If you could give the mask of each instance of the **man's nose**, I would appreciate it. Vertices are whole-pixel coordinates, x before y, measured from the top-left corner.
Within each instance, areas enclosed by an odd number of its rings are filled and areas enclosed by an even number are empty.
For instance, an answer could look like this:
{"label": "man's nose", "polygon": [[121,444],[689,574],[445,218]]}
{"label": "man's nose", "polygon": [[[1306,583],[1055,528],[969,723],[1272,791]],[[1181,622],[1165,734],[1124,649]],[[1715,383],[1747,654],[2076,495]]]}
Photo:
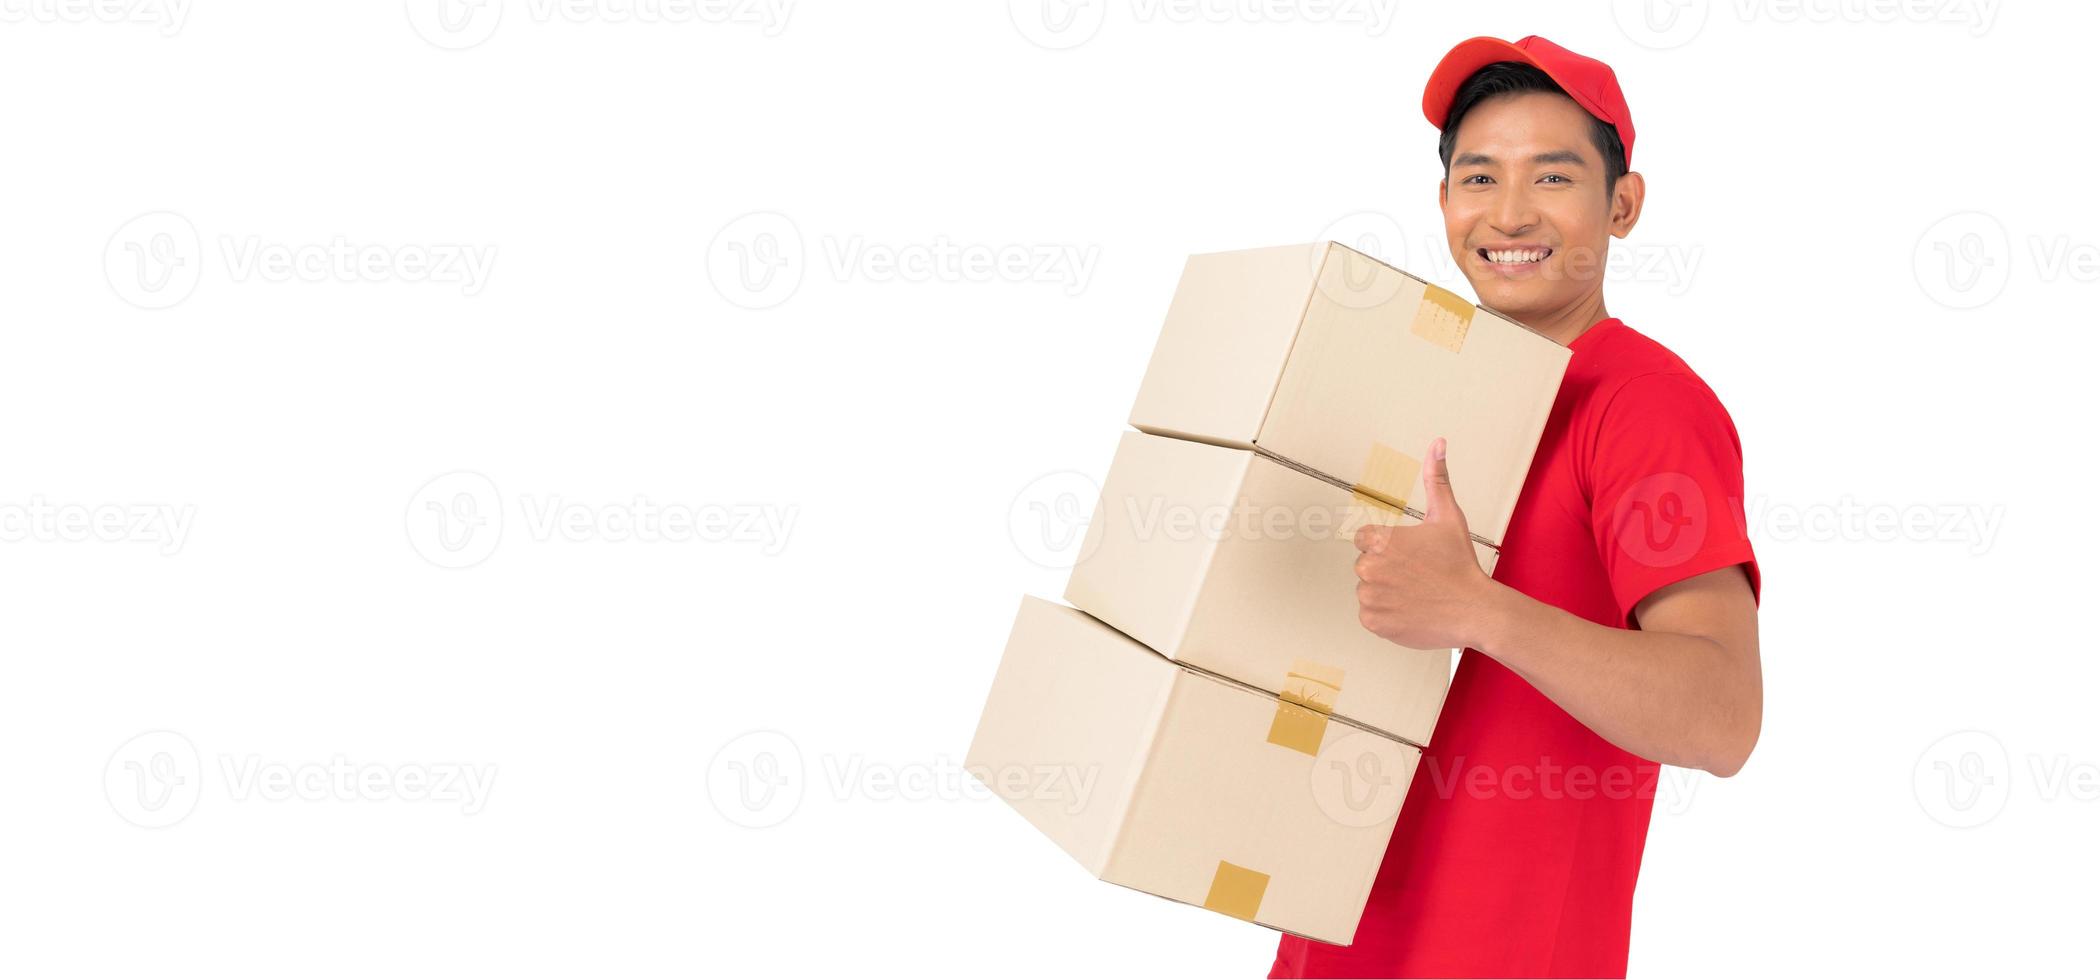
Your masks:
{"label": "man's nose", "polygon": [[1518,187],[1499,190],[1488,214],[1489,223],[1499,235],[1512,238],[1518,237],[1539,223],[1539,213],[1527,193]]}

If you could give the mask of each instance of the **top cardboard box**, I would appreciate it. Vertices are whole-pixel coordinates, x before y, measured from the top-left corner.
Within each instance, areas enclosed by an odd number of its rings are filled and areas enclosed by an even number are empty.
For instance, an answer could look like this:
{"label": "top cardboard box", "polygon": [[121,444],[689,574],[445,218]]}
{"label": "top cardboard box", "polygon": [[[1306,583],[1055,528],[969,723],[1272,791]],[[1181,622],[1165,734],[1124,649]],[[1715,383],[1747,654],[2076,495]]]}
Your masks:
{"label": "top cardboard box", "polygon": [[1433,437],[1445,436],[1453,491],[1476,537],[1499,548],[1571,352],[1541,335],[1355,250],[1332,242],[1194,255],[1187,262],[1130,418],[1133,427],[1149,433],[1255,450],[1421,515],[1421,459]]}

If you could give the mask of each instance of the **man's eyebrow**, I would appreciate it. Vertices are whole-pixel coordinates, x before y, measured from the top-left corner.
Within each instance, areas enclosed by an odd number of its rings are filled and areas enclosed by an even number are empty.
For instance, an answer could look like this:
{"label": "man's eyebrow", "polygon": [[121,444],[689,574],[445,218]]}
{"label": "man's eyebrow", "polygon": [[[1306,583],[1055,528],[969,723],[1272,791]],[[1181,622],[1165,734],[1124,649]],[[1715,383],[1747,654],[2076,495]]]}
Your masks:
{"label": "man's eyebrow", "polygon": [[[1536,154],[1530,158],[1533,164],[1564,164],[1583,165],[1587,162],[1581,154],[1573,150],[1563,149]],[[1477,152],[1467,152],[1457,155],[1452,161],[1452,167],[1473,166],[1492,166],[1496,161],[1486,154]]]}

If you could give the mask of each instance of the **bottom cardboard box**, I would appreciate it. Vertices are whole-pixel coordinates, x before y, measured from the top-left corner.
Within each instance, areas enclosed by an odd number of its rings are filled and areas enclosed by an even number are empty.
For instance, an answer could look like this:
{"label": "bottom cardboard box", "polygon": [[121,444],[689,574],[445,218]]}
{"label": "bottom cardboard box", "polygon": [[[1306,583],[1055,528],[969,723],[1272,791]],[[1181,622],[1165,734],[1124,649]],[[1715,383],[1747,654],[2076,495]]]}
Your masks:
{"label": "bottom cardboard box", "polygon": [[1350,943],[1420,756],[1414,747],[1246,685],[1170,660],[1076,609],[1028,596],[1020,609],[967,759],[967,769],[1099,878],[1328,943]]}

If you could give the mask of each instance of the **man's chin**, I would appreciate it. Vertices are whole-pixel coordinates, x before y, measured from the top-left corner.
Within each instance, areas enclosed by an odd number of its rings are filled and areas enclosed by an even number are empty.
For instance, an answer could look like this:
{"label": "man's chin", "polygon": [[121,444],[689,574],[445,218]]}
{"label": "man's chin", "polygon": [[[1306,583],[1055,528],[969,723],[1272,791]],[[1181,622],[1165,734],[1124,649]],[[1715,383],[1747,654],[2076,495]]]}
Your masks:
{"label": "man's chin", "polygon": [[1535,284],[1515,282],[1499,277],[1471,281],[1480,304],[1508,318],[1524,323],[1530,315],[1543,311],[1550,305],[1536,288],[1529,288]]}

